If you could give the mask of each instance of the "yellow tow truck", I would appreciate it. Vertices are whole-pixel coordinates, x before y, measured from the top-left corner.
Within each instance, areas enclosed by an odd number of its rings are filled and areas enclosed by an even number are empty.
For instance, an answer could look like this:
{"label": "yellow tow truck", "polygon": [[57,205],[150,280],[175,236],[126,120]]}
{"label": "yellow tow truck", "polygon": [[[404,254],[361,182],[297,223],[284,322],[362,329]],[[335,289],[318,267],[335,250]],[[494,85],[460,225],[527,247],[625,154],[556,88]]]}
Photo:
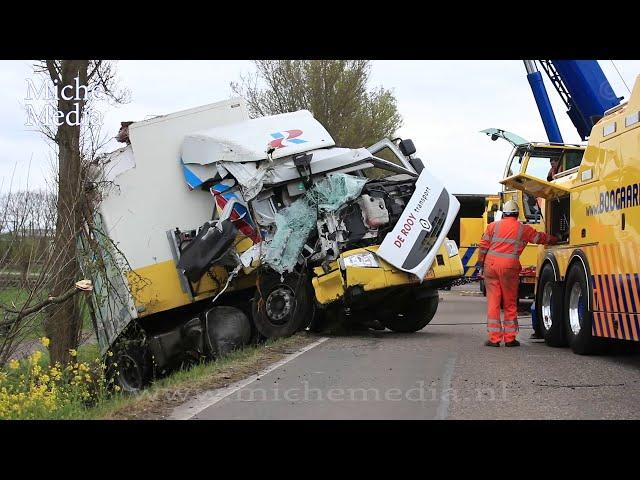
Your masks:
{"label": "yellow tow truck", "polygon": [[[481,292],[486,295],[483,279],[478,274],[477,262],[479,241],[488,224],[501,218],[502,205],[507,201],[514,200],[519,204],[519,220],[540,232],[544,229],[540,199],[512,188],[505,186],[499,194],[482,195],[457,194],[461,207],[457,218],[448,236],[459,244],[460,255],[465,273],[464,281],[469,283],[478,281]],[[510,176],[511,168],[518,168],[524,157],[537,155],[535,162],[548,170],[549,159],[561,155],[564,150],[580,149],[577,147],[560,146],[548,143],[540,143],[532,144],[515,134],[494,128],[481,131],[495,140],[501,138],[512,144],[513,148],[508,161],[504,176]],[[529,244],[525,248],[520,258],[522,266],[519,278],[519,300],[534,298],[537,256],[540,246]],[[529,147],[536,146],[535,152]]]}
{"label": "yellow tow truck", "polygon": [[[561,239],[560,244],[539,249],[537,263],[536,310],[540,332],[548,344],[554,346],[570,346],[575,353],[587,354],[605,350],[612,339],[636,342],[640,341],[640,262],[638,255],[640,244],[640,82],[638,77],[628,102],[609,109],[593,126],[586,147],[559,144],[551,145],[530,144],[520,146],[514,154],[502,183],[507,189],[520,191],[541,200],[545,230]],[[562,163],[560,171],[547,181],[548,165],[541,165],[538,158],[553,151],[559,152]]]}

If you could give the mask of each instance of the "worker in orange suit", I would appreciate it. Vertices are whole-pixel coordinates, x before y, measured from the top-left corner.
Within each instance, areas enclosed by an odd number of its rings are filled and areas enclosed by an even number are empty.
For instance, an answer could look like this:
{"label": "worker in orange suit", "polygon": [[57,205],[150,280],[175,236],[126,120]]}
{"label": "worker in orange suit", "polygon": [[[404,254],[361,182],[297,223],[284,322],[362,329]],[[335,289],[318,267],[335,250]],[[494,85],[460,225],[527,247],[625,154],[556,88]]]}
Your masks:
{"label": "worker in orange suit", "polygon": [[[553,244],[558,242],[556,237],[537,231],[531,227],[518,221],[519,208],[515,201],[511,200],[505,203],[501,220],[489,224],[480,242],[479,251],[478,265],[482,270],[486,289],[487,303],[487,323],[488,339],[485,345],[498,348],[503,340],[508,348],[521,345],[516,338],[518,333],[517,310],[519,276],[521,269],[519,258],[527,243],[544,244]],[[501,304],[504,311],[504,320],[501,324]]]}

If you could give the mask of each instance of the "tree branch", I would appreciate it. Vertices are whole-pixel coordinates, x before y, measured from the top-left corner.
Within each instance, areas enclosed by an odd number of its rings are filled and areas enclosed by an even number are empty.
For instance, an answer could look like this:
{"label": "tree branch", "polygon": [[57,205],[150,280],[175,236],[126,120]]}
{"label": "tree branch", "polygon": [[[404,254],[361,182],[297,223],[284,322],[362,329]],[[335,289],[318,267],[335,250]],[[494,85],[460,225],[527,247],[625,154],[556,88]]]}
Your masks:
{"label": "tree branch", "polygon": [[60,73],[59,69],[54,60],[45,60],[45,63],[50,76],[52,81],[56,84],[60,82]]}
{"label": "tree branch", "polygon": [[76,285],[57,297],[53,297],[51,296],[39,304],[29,308],[20,310],[14,310],[4,305],[0,305],[0,308],[17,315],[15,318],[1,322],[0,321],[0,326],[3,326],[15,323],[19,321],[23,318],[38,312],[44,308],[51,304],[60,304],[65,302],[81,291],[92,291],[91,282],[87,280],[82,280],[84,281],[77,282]]}

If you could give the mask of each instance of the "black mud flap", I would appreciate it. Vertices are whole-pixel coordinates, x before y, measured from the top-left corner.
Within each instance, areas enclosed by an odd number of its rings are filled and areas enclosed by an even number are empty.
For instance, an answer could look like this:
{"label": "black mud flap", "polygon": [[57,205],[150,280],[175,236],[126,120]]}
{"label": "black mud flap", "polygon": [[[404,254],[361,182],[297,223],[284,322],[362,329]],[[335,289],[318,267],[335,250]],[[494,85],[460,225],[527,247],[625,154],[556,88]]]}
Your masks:
{"label": "black mud flap", "polygon": [[196,238],[187,245],[181,253],[177,268],[182,270],[189,281],[194,282],[198,281],[206,271],[210,268],[213,263],[224,255],[232,245],[237,234],[239,232],[231,220],[225,220],[221,222],[222,231],[212,222],[208,222],[204,224]]}

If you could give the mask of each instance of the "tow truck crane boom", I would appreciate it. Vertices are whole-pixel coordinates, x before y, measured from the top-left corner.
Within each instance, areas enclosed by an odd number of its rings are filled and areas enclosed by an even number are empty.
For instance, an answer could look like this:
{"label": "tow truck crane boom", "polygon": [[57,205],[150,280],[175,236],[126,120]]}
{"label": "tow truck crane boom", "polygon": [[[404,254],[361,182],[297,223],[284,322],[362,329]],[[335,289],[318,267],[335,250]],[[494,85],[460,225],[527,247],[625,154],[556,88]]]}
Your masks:
{"label": "tow truck crane boom", "polygon": [[524,60],[527,76],[543,122],[549,141],[555,143],[564,143],[543,82],[541,74],[536,65],[536,61],[540,64],[565,104],[567,108],[567,113],[582,140],[587,140],[593,126],[604,114],[608,110],[620,104],[623,97],[617,97],[597,60]]}

